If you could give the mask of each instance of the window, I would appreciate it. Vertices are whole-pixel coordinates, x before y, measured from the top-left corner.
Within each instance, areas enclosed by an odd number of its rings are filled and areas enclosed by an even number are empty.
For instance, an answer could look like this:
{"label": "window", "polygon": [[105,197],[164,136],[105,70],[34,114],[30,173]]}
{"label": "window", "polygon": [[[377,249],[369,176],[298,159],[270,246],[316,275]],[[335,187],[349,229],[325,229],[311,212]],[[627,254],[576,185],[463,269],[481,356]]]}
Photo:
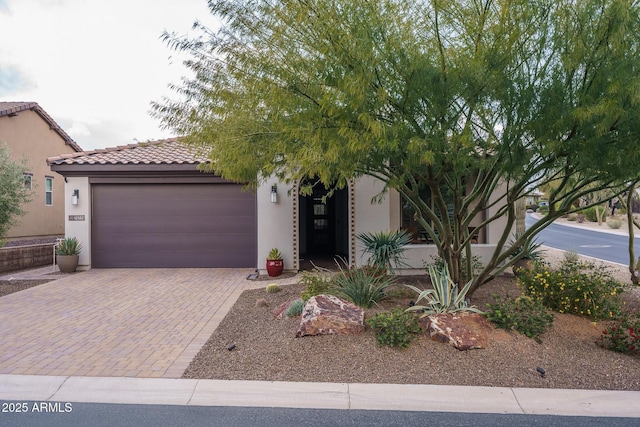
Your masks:
{"label": "window", "polygon": [[32,174],[28,173],[26,173],[23,175],[24,181],[24,185],[25,189],[30,190],[32,189],[32,178],[33,178]]}
{"label": "window", "polygon": [[[401,199],[401,221],[402,229],[404,229],[413,236],[412,243],[419,244],[432,243],[432,241],[424,227],[416,221],[415,211],[412,205],[404,199]],[[419,193],[421,198],[434,210],[434,203],[431,196],[431,192],[429,188],[422,188]],[[443,189],[443,193],[445,194],[449,217],[453,216],[453,197],[449,191]]]}
{"label": "window", "polygon": [[50,206],[54,203],[52,203],[53,181],[53,177],[45,177],[45,205]]}

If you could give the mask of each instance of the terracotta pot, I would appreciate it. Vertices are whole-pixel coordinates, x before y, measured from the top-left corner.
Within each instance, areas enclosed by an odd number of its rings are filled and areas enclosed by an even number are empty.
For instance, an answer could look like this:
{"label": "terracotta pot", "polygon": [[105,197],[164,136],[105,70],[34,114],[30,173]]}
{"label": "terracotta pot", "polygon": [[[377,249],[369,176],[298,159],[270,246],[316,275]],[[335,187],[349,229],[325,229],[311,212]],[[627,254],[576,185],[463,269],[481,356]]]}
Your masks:
{"label": "terracotta pot", "polygon": [[270,277],[276,277],[281,275],[283,271],[283,260],[267,260],[266,265],[267,272]]}
{"label": "terracotta pot", "polygon": [[57,258],[57,264],[61,273],[70,273],[75,272],[78,265],[79,259],[79,255],[57,255],[56,260]]}

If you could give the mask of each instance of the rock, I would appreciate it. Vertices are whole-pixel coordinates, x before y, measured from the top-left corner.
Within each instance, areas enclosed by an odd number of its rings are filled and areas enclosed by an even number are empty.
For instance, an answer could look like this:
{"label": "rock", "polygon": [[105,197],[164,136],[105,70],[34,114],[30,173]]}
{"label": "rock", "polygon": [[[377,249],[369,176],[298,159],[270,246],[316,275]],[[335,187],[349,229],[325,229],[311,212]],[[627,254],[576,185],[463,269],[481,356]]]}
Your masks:
{"label": "rock", "polygon": [[431,315],[426,318],[426,329],[430,332],[431,339],[450,344],[459,350],[480,349],[486,347],[490,335],[493,329],[493,327],[486,317],[480,314],[471,312],[457,312],[459,313],[435,314]]}
{"label": "rock", "polygon": [[351,303],[332,295],[317,295],[308,300],[303,310],[300,323],[295,336],[300,337],[310,335],[335,334],[356,334],[364,331],[364,311],[359,307]]}
{"label": "rock", "polygon": [[263,298],[258,298],[255,303],[255,307],[268,307],[268,305],[267,301]]}
{"label": "rock", "polygon": [[286,312],[291,304],[294,300],[298,299],[297,297],[293,297],[284,302],[274,309],[272,313],[273,313],[274,317],[281,319],[285,317],[286,316]]}

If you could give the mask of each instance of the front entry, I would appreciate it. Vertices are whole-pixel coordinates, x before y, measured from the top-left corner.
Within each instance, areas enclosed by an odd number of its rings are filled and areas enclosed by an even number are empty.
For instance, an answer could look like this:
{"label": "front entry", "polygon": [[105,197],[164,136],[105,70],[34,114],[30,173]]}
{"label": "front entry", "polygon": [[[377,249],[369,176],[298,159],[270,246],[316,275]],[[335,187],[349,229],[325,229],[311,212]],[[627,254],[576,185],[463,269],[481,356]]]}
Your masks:
{"label": "front entry", "polygon": [[341,257],[348,263],[348,193],[346,189],[336,190],[331,197],[327,197],[327,190],[321,185],[315,185],[312,195],[300,196],[299,202],[300,210],[299,220],[300,238],[300,247],[301,269],[310,262],[316,265],[328,268],[336,268],[335,257]]}

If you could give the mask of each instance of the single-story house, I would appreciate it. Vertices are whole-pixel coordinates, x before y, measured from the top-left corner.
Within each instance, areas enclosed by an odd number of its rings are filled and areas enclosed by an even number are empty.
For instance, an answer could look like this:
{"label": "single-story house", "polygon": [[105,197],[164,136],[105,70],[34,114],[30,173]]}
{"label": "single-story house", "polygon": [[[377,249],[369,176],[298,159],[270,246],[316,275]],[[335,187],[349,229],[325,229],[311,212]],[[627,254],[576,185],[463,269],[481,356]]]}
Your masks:
{"label": "single-story house", "polygon": [[32,191],[32,199],[22,207],[26,214],[17,219],[17,224],[10,228],[6,237],[10,240],[21,240],[44,239],[64,235],[65,230],[63,194],[64,190],[63,177],[50,169],[44,161],[49,157],[61,153],[70,153],[83,151],[80,147],[54,120],[37,102],[0,102],[0,143],[4,143],[10,150],[11,159],[19,162],[26,158],[27,166],[24,176],[24,185]]}
{"label": "single-story house", "polygon": [[[267,180],[254,191],[244,189],[241,183],[230,182],[210,173],[200,172],[198,166],[209,161],[175,139],[167,139],[48,158],[51,169],[65,177],[66,235],[77,237],[83,244],[84,249],[80,257],[80,268],[214,267],[247,267],[264,270],[267,253],[276,246],[282,253],[286,270],[299,270],[302,261],[340,257],[358,265],[366,262],[355,236],[361,232],[411,228],[412,212],[403,207],[398,193],[390,190],[381,203],[372,203],[372,199],[384,187],[381,182],[369,177],[354,180],[323,203],[324,190],[318,189],[310,196],[299,196],[298,188],[275,180]],[[414,242],[406,251],[407,261],[412,267],[421,268],[437,251],[422,234],[416,233]],[[493,222],[473,247],[480,257],[490,255],[504,227]]]}

